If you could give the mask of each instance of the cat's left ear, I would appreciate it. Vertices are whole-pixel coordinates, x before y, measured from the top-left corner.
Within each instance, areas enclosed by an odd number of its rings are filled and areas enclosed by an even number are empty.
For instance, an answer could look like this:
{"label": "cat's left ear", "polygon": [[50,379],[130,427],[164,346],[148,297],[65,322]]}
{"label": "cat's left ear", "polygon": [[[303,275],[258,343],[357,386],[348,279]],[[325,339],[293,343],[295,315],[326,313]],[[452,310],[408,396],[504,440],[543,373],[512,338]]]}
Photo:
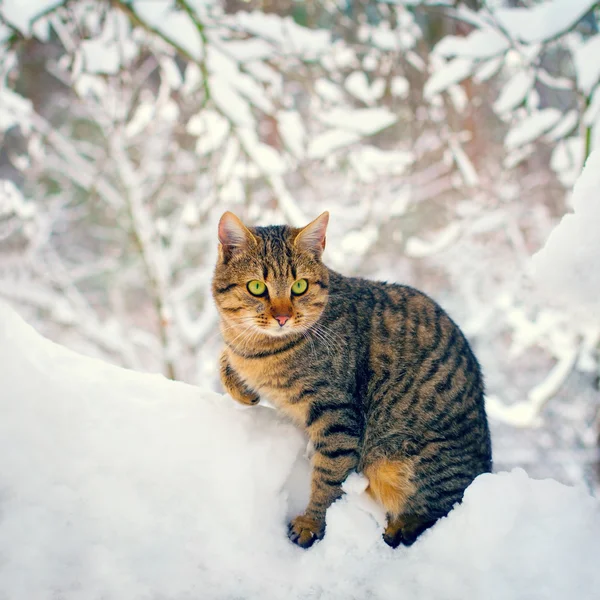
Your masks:
{"label": "cat's left ear", "polygon": [[326,211],[302,229],[295,238],[294,243],[297,247],[314,252],[320,256],[325,248],[326,242],[326,230],[330,214]]}

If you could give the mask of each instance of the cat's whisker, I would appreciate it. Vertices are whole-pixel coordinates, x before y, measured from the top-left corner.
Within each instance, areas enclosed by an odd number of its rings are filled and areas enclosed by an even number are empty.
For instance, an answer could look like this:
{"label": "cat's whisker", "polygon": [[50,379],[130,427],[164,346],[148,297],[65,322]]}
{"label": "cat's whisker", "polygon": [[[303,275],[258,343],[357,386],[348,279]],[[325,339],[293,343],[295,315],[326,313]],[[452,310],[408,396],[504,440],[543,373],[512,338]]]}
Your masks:
{"label": "cat's whisker", "polygon": [[[203,342],[204,345],[207,345],[213,341],[217,336],[222,336],[222,334],[231,330],[236,330],[240,327],[240,323],[226,323],[225,321],[221,320],[220,324],[215,325],[215,330],[206,337]],[[252,317],[249,318],[252,319]]]}
{"label": "cat's whisker", "polygon": [[313,339],[309,336],[307,330],[302,330],[301,328],[300,332],[302,336],[305,340],[307,340],[310,345],[311,349],[311,354],[317,358],[318,358],[318,355],[316,346]]}
{"label": "cat's whisker", "polygon": [[223,320],[219,326],[218,326],[216,331],[212,333],[209,337],[206,338],[206,342],[211,341],[215,336],[220,335],[222,336],[223,333],[233,330],[238,330],[241,324],[235,323],[236,324],[230,323],[224,323]]}
{"label": "cat's whisker", "polygon": [[329,354],[331,354],[331,349],[330,345],[326,339],[322,338],[320,334],[314,330],[306,330],[303,334],[311,343],[312,347],[316,349],[317,347],[316,342],[320,342],[318,347],[324,350]]}
{"label": "cat's whisker", "polygon": [[254,333],[254,326],[251,324],[244,327],[243,326],[243,330],[232,340],[228,342],[232,345],[241,337],[242,337],[242,339],[240,345],[244,345],[242,343],[247,339],[246,337],[248,333]]}
{"label": "cat's whisker", "polygon": [[328,331],[326,327],[318,323],[312,326],[309,330],[317,339],[321,340],[325,349],[329,352],[335,351],[339,353],[342,349],[342,345],[336,337],[332,333]]}

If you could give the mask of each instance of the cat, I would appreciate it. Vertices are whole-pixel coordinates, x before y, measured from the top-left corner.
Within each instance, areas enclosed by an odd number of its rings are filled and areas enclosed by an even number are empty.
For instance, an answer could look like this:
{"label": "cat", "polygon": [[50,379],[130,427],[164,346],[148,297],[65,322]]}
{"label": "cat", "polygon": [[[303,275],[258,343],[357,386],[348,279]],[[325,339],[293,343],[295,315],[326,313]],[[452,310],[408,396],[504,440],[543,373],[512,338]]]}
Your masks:
{"label": "cat", "polygon": [[460,329],[437,303],[421,292],[407,286],[346,277],[331,270],[321,261],[326,242],[327,211],[302,229],[287,226],[247,227],[232,212],[225,212],[218,225],[219,251],[212,287],[225,346],[220,363],[221,384],[236,401],[255,406],[264,395],[308,434],[313,445],[311,495],[305,513],[292,520],[287,531],[291,541],[306,549],[324,536],[326,509],[342,495],[342,483],[352,471],[362,472],[369,481],[367,492],[385,509],[388,519],[383,538],[389,546],[409,545],[461,500],[465,489],[480,474],[491,471],[491,442],[484,406],[484,386],[480,366]]}

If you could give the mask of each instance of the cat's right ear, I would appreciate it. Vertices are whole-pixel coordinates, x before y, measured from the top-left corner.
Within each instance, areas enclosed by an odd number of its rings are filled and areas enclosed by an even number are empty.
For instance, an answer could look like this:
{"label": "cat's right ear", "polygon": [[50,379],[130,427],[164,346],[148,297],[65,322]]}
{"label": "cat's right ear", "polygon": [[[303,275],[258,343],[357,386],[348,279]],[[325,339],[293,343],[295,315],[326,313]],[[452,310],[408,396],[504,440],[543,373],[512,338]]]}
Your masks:
{"label": "cat's right ear", "polygon": [[256,244],[256,239],[250,231],[248,230],[237,216],[231,212],[227,211],[222,216],[219,222],[218,229],[218,236],[223,254],[224,259],[228,259],[236,250],[240,250],[246,248],[250,245]]}

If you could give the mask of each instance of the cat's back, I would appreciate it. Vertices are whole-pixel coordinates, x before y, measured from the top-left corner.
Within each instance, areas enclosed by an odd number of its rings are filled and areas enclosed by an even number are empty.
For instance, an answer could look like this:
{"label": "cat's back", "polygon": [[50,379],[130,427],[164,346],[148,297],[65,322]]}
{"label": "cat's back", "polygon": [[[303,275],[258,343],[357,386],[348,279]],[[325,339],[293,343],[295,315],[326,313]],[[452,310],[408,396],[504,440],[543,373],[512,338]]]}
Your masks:
{"label": "cat's back", "polygon": [[346,326],[352,321],[359,330],[356,334],[369,336],[369,342],[383,345],[382,351],[387,343],[391,346],[387,350],[408,354],[404,359],[419,363],[426,359],[430,352],[441,345],[450,346],[450,351],[471,351],[468,343],[461,330],[440,305],[433,299],[421,291],[406,285],[343,276],[331,270],[330,275],[330,295],[331,299],[326,318],[347,320]]}
{"label": "cat's back", "polygon": [[409,426],[435,431],[451,422],[452,415],[458,420],[473,416],[485,421],[483,406],[484,382],[479,364],[463,332],[438,303],[424,293],[405,285],[345,277],[332,272],[330,282],[332,310],[329,317],[341,321],[343,334],[354,337],[363,361],[357,364],[357,379],[364,381],[363,391],[375,412],[379,412],[378,404],[393,398],[393,409],[383,411],[383,418],[389,418],[391,412],[398,413]]}

